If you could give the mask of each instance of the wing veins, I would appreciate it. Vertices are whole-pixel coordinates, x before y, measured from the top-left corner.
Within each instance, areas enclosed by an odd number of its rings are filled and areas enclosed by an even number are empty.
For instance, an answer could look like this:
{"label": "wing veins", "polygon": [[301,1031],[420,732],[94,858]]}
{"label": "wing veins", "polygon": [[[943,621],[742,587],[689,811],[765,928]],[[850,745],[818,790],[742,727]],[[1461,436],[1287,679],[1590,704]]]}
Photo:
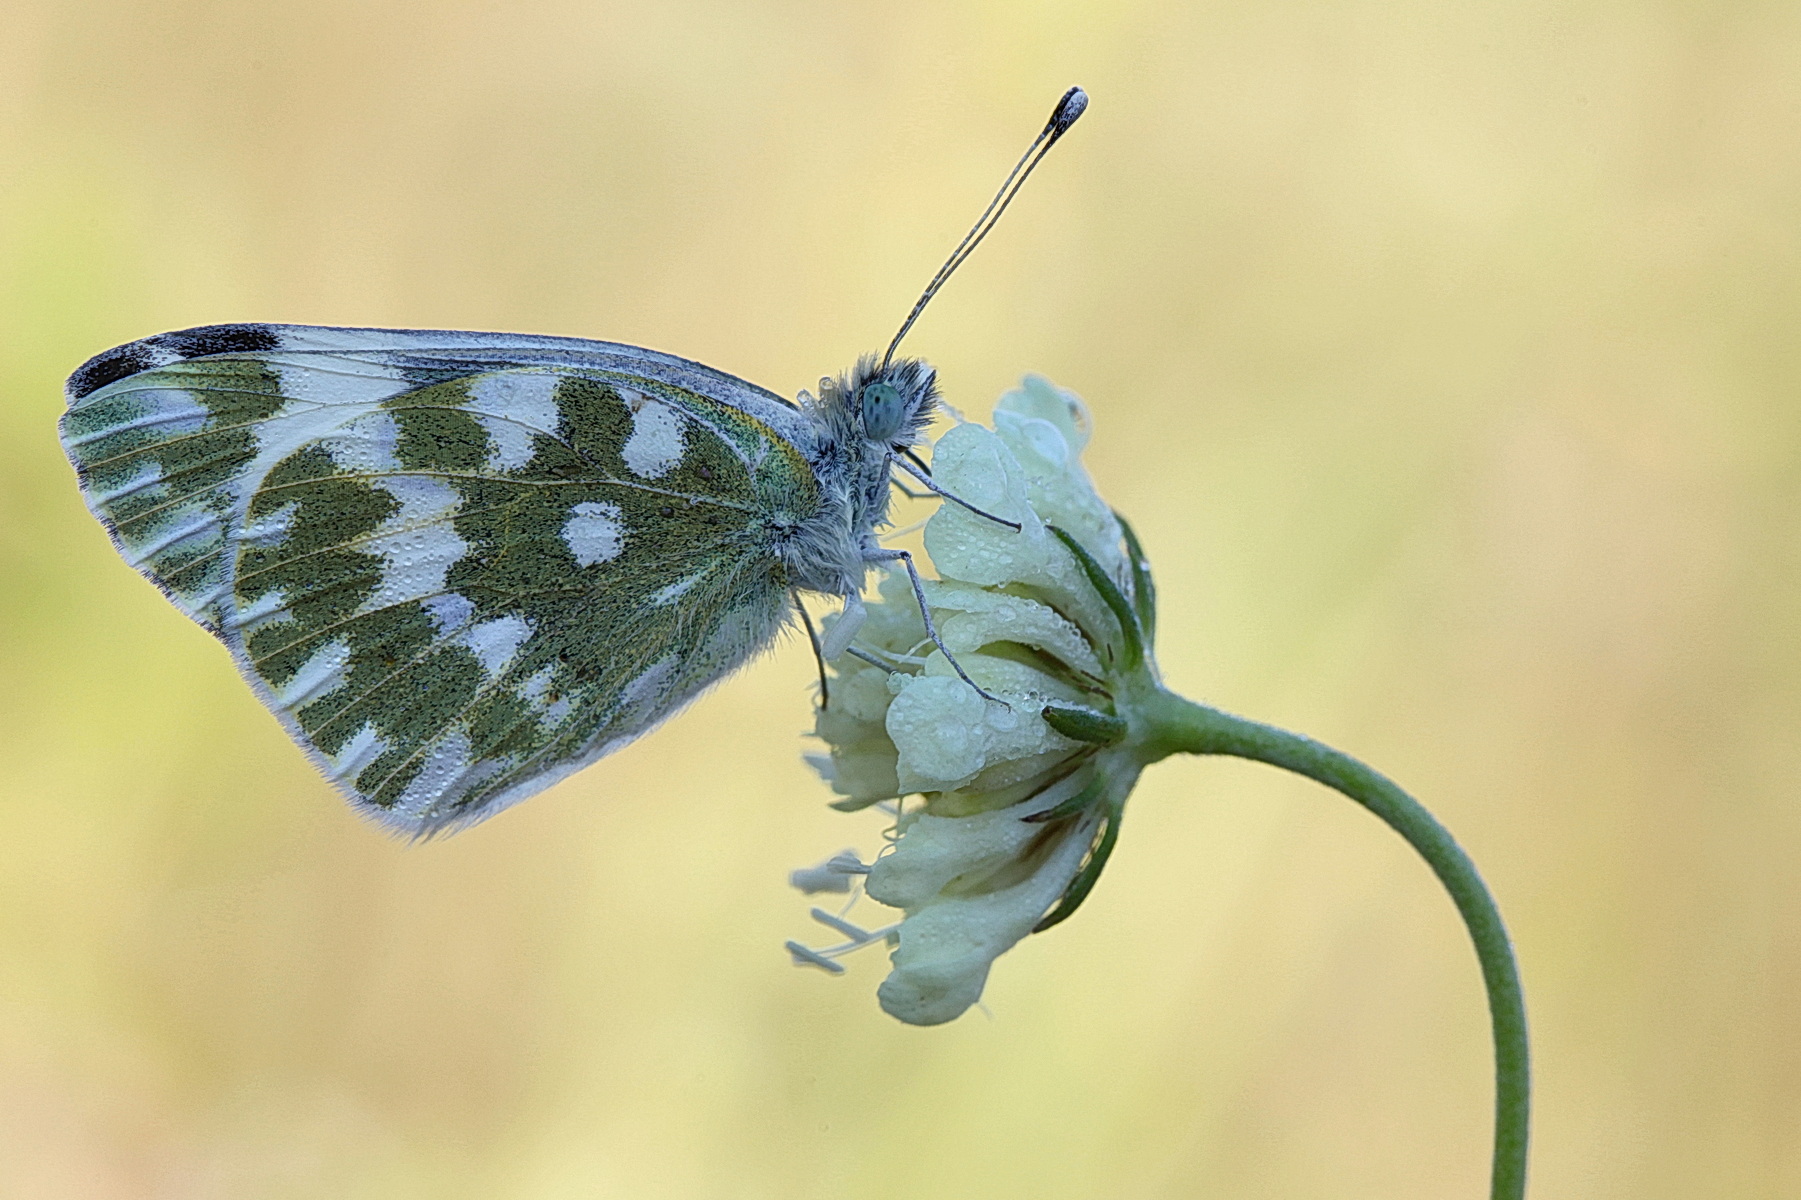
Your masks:
{"label": "wing veins", "polygon": [[[434,737],[425,740],[372,787],[364,789],[353,784],[353,789],[371,798],[411,764],[420,758],[428,748],[434,747],[443,741],[447,730]],[[502,671],[494,674],[491,679],[486,679],[477,689],[468,702],[461,706],[459,720],[493,693],[499,686],[506,673]],[[443,648],[444,640],[440,640],[428,647],[404,667],[391,672],[384,683],[399,676],[402,670],[409,669],[423,661],[428,655]],[[450,789],[446,788],[440,791],[432,800],[433,806]],[[471,622],[466,622],[457,632],[462,632],[471,627]],[[451,784],[459,783],[469,773],[466,771]],[[356,698],[360,700],[369,694],[370,688]],[[344,706],[346,711],[355,704],[354,700]],[[345,714],[339,713],[330,720],[335,721]],[[476,764],[473,760],[468,769],[473,770]]]}
{"label": "wing veins", "polygon": [[[241,431],[275,423],[277,418],[262,418],[229,425],[209,426],[203,429],[173,437],[147,445],[136,446],[107,458],[84,462],[83,469],[88,472],[135,455],[154,455],[169,447],[176,446],[193,439]],[[307,411],[312,414],[335,406],[312,403]],[[241,388],[230,394],[243,394]],[[196,388],[187,388],[191,391],[204,390]],[[369,415],[364,411],[355,415]],[[301,414],[283,414],[290,417]],[[220,391],[227,389],[209,389]]]}
{"label": "wing veins", "polygon": [[[464,472],[434,471],[416,469],[390,472],[345,474],[319,478],[347,478],[362,479],[408,475],[421,475],[441,478],[490,480],[529,485],[572,483],[591,483],[633,488],[647,493],[668,496],[696,502],[711,503],[748,512],[754,510],[749,506],[710,497],[700,497],[656,487],[635,481],[599,476],[576,480],[522,480],[503,475],[477,475]],[[135,455],[153,456],[165,448],[179,445],[192,439],[249,429],[254,431],[258,426],[270,424],[280,419],[300,415],[283,411],[282,418],[272,417],[226,425],[213,426],[197,431],[161,441],[149,446],[139,446],[109,457],[84,464],[84,471],[89,472]],[[432,410],[458,412],[470,416],[485,415],[511,421],[519,427],[544,436],[590,466],[598,470],[600,465],[568,441],[553,433],[500,414],[471,410],[462,406],[417,404],[404,407],[414,411]],[[704,428],[750,469],[755,467],[731,438],[727,437],[709,420],[683,405],[684,415]],[[756,425],[765,435],[785,444],[792,444],[753,415],[742,410],[734,410]],[[376,411],[398,411],[398,406],[383,402],[346,417],[345,424]],[[285,401],[307,405],[306,411],[315,413],[336,406],[284,396]],[[176,390],[197,391],[215,391],[230,394],[243,394],[243,389],[189,386]],[[208,465],[213,465],[229,454],[184,469],[180,474]],[[124,389],[115,396],[133,390],[161,391],[169,388],[146,385],[140,389]],[[312,480],[275,486],[280,487],[299,486]],[[642,382],[668,387],[655,380],[643,379]],[[201,494],[208,489],[188,493],[186,498]],[[422,383],[415,391],[431,385]],[[635,380],[641,377],[623,376]],[[397,395],[411,394],[405,391]],[[115,429],[106,432],[122,432]]]}
{"label": "wing veins", "polygon": [[[387,676],[356,694],[339,713],[335,714],[309,736],[316,742],[322,733],[344,718],[350,709],[381,687],[385,686],[432,655],[446,648],[455,637],[470,630],[476,624],[473,614],[453,630],[447,630],[420,650],[408,661],[396,665]],[[350,618],[331,627],[336,630],[355,618]],[[246,650],[246,659],[254,663],[267,660],[251,659]],[[428,598],[452,594],[448,592],[439,592]],[[387,606],[377,611],[386,611],[394,606]],[[358,613],[358,617],[372,615],[369,613]],[[289,643],[289,648],[300,643]]]}
{"label": "wing veins", "polygon": [[[362,609],[255,657],[250,655],[246,639],[245,659],[258,666],[315,638],[330,640],[330,635],[341,631],[362,618],[442,596],[464,594],[447,588],[424,595],[406,598],[371,609]],[[559,595],[581,596],[608,589],[573,584],[542,586],[525,589],[500,587],[489,584],[483,584],[469,591],[480,591],[516,601],[531,597]],[[281,612],[291,609],[294,604],[343,586],[342,580],[302,591],[286,601]],[[679,557],[653,560],[654,566],[683,562]],[[454,635],[447,633],[434,639],[434,646]]]}
{"label": "wing veins", "polygon": [[[525,773],[531,768],[535,768],[539,762],[558,748],[554,734],[542,747],[528,754],[510,769],[509,774],[520,783],[528,782],[531,776]],[[487,684],[477,696],[485,696],[487,690],[498,685],[500,677],[497,675],[494,680]],[[380,782],[384,785],[404,768],[407,763],[403,763]],[[516,723],[507,730],[508,735],[525,724],[523,720]],[[465,706],[465,711],[474,707],[476,701],[472,699],[469,705]],[[602,726],[596,730],[596,737],[605,727],[604,721]],[[417,751],[406,762],[410,762],[421,752]],[[719,682],[717,676],[712,682]]]}
{"label": "wing veins", "polygon": [[[192,505],[197,499],[222,491],[218,485],[207,487],[199,487],[170,498],[150,508],[121,519],[108,518],[116,528],[122,529],[126,526],[162,514],[171,509]],[[217,465],[220,461],[233,456],[228,454],[185,468],[174,475],[147,481],[145,486],[158,483],[167,483],[193,471]],[[123,496],[107,498],[103,503],[110,503]],[[142,488],[134,488],[123,495],[133,494]]]}
{"label": "wing veins", "polygon": [[497,505],[466,512],[458,512],[454,517],[425,520],[418,523],[391,529],[383,528],[314,550],[282,559],[278,562],[237,576],[239,583],[265,573],[290,566],[318,556],[349,548],[355,548],[377,538],[413,532],[447,523],[454,523],[455,519],[467,516],[478,516],[503,510],[508,505]]}
{"label": "wing veins", "polygon": [[257,493],[265,494],[325,481],[353,480],[367,483],[372,480],[411,477],[456,481],[494,482],[527,487],[618,486],[669,498],[733,509],[748,513],[755,510],[750,505],[715,497],[699,496],[632,481],[598,476],[573,479],[540,480],[516,479],[500,475],[487,475],[458,471],[416,468],[388,471],[350,472],[320,476],[260,488]]}

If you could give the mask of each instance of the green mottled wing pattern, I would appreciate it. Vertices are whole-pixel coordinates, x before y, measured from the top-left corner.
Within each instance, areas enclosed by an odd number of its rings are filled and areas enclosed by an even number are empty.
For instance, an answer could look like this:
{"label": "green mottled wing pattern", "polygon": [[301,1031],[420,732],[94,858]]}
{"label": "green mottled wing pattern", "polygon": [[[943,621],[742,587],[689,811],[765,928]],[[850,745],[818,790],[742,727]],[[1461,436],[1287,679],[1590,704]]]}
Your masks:
{"label": "green mottled wing pattern", "polygon": [[62,431],[88,500],[127,559],[229,647],[246,677],[325,772],[360,808],[407,832],[430,833],[482,818],[640,735],[769,642],[787,616],[787,585],[771,547],[772,532],[815,512],[820,497],[783,401],[714,383],[701,368],[634,348],[547,338],[493,344],[473,336],[240,325],[165,337],[215,336],[200,345],[133,343],[138,356],[122,364],[99,359],[74,377]]}

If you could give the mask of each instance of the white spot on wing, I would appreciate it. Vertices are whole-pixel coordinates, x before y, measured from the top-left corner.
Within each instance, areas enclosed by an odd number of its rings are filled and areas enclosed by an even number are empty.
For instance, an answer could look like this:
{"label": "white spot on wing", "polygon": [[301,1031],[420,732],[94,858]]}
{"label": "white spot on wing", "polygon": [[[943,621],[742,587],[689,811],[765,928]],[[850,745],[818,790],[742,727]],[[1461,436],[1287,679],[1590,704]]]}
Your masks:
{"label": "white spot on wing", "polygon": [[281,395],[306,403],[333,406],[373,406],[414,386],[400,368],[347,356],[324,356],[275,352],[265,358],[279,375]]}
{"label": "white spot on wing", "polygon": [[475,606],[465,597],[454,592],[427,597],[421,604],[433,621],[437,633],[441,635],[452,633],[464,627],[474,614]]}
{"label": "white spot on wing", "polygon": [[123,555],[130,565],[137,568],[153,557],[181,543],[202,535],[216,535],[221,525],[219,515],[209,510],[196,507],[175,510],[177,516],[183,519],[148,543],[140,545],[129,545],[129,551]]}
{"label": "white spot on wing", "polygon": [[321,444],[336,466],[346,471],[359,472],[382,472],[402,469],[397,454],[399,428],[393,414],[383,411],[363,416],[320,440]]}
{"label": "white spot on wing", "polygon": [[679,463],[685,451],[683,418],[667,405],[639,397],[632,393],[622,393],[626,398],[633,422],[633,431],[622,449],[622,456],[626,466],[637,476],[654,479],[665,474]]}
{"label": "white spot on wing", "polygon": [[416,817],[429,810],[435,802],[455,787],[469,771],[471,745],[467,734],[460,729],[455,729],[438,741],[429,751],[422,767],[393,805],[391,811],[397,815]]}
{"label": "white spot on wing", "polygon": [[474,654],[489,677],[493,678],[503,672],[532,633],[531,623],[518,614],[506,614],[472,627],[463,640]]}
{"label": "white spot on wing", "polygon": [[523,467],[529,463],[535,452],[532,431],[509,419],[485,414],[475,414],[475,420],[488,435],[489,445],[484,464],[491,471],[508,471]]}
{"label": "white spot on wing", "polygon": [[364,545],[367,551],[385,559],[381,583],[359,611],[368,612],[437,595],[445,590],[448,569],[466,554],[467,544],[456,532],[450,520],[461,506],[461,497],[450,485],[432,477],[402,475],[373,478],[369,485],[392,495],[401,505]]}
{"label": "white spot on wing", "polygon": [[554,665],[547,665],[529,677],[519,685],[518,695],[529,704],[538,705],[548,691],[554,676]]}
{"label": "white spot on wing", "polygon": [[164,388],[131,391],[132,399],[146,406],[147,411],[132,419],[66,439],[65,445],[77,447],[125,432],[144,429],[155,429],[160,440],[200,431],[210,419],[210,411],[194,400],[190,391]]}
{"label": "white spot on wing", "polygon": [[546,702],[546,698],[554,681],[555,665],[547,665],[529,677],[519,686],[518,694],[524,702],[539,714],[539,728],[552,729],[563,720],[573,708],[574,701],[567,695],[561,694],[553,701]]}
{"label": "white spot on wing", "polygon": [[224,624],[228,627],[248,632],[269,624],[292,621],[296,619],[287,606],[287,601],[284,591],[277,589],[263,594],[225,618]]}
{"label": "white spot on wing", "polygon": [[[304,354],[278,353],[265,357],[276,376],[284,404],[275,414],[254,426],[257,454],[230,486],[241,514],[254,488],[260,485],[270,469],[302,446],[340,432],[360,415],[377,413],[380,402],[412,387],[398,369],[347,359]],[[283,331],[284,344],[297,340],[293,331]],[[345,331],[356,334],[350,344],[366,336],[360,331]]]}
{"label": "white spot on wing", "polygon": [[330,765],[328,773],[332,778],[340,780],[353,779],[377,758],[389,749],[387,742],[376,732],[373,722],[364,724],[340,749],[337,754],[325,756]]}
{"label": "white spot on wing", "polygon": [[262,517],[252,524],[246,526],[238,535],[238,540],[263,548],[271,547],[284,540],[291,531],[293,523],[298,511],[298,502],[292,502]]}
{"label": "white spot on wing", "polygon": [[154,404],[156,415],[154,423],[162,435],[170,437],[197,432],[205,428],[211,417],[210,411],[197,401],[190,391],[178,389],[159,389],[152,391],[135,393],[140,400],[149,400]]}
{"label": "white spot on wing", "polygon": [[562,532],[563,537],[577,563],[585,567],[617,558],[623,549],[624,531],[620,521],[621,511],[618,505],[604,502],[583,502],[573,505]]}
{"label": "white spot on wing", "polygon": [[343,685],[347,679],[346,672],[350,659],[350,649],[345,641],[336,641],[326,645],[314,654],[276,694],[276,699],[281,708],[292,711]]}
{"label": "white spot on wing", "polygon": [[654,703],[660,696],[668,679],[674,672],[677,662],[676,656],[672,654],[661,658],[645,671],[625,686],[620,695],[620,711],[628,713],[638,711]]}
{"label": "white spot on wing", "polygon": [[651,604],[658,606],[666,606],[672,604],[704,578],[705,572],[700,572],[665,587],[651,596]]}
{"label": "white spot on wing", "polygon": [[510,470],[525,466],[534,454],[533,437],[535,432],[554,437],[558,423],[555,391],[562,376],[544,371],[514,371],[480,376],[471,385],[466,410],[472,413],[491,438],[486,464],[492,470]]}
{"label": "white spot on wing", "polygon": [[137,472],[123,483],[105,493],[93,493],[93,502],[99,505],[110,505],[121,499],[146,491],[151,492],[145,499],[156,499],[167,493],[159,463],[147,460],[141,464]]}
{"label": "white spot on wing", "polygon": [[434,744],[428,752],[423,766],[389,811],[396,816],[419,818],[440,810],[511,764],[511,759],[472,760],[469,736],[461,729],[454,729]]}

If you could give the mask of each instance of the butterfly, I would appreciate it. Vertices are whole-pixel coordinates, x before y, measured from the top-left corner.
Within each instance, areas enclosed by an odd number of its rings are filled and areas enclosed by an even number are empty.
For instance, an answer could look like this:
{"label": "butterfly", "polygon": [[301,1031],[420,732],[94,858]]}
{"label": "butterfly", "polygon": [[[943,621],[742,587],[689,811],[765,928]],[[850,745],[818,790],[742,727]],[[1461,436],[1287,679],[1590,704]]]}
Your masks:
{"label": "butterfly", "polygon": [[918,582],[909,556],[881,545],[896,467],[938,493],[917,453],[938,403],[934,368],[894,353],[925,304],[994,224],[1030,171],[1087,105],[1072,87],[966,239],[936,275],[879,362],[873,355],[796,402],[700,363],[641,347],[571,337],[234,323],[161,334],[101,352],[71,375],[60,432],[86,501],[126,560],[228,649],[246,681],[356,810],[415,837],[449,831],[494,814],[643,735],[770,644],[798,612],[800,591],[842,599],[846,611],[823,647],[808,621],[816,656],[835,657],[854,635],[861,587],[871,566],[900,561]]}

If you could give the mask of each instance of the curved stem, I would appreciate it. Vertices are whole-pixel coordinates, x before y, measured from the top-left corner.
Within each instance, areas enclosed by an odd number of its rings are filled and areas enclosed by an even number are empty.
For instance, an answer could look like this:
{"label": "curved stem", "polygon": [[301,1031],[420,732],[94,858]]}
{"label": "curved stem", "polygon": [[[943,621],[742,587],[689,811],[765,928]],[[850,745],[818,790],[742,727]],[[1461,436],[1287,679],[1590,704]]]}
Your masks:
{"label": "curved stem", "polygon": [[1521,1200],[1525,1193],[1530,1103],[1529,1051],[1523,995],[1509,936],[1493,899],[1472,861],[1434,817],[1390,780],[1355,759],[1307,737],[1220,712],[1159,689],[1144,699],[1139,711],[1146,724],[1139,739],[1148,762],[1178,752],[1241,757],[1277,766],[1306,776],[1335,789],[1364,806],[1403,837],[1424,858],[1450,894],[1472,938],[1484,978],[1492,1022],[1496,1073],[1496,1112],[1490,1200]]}

